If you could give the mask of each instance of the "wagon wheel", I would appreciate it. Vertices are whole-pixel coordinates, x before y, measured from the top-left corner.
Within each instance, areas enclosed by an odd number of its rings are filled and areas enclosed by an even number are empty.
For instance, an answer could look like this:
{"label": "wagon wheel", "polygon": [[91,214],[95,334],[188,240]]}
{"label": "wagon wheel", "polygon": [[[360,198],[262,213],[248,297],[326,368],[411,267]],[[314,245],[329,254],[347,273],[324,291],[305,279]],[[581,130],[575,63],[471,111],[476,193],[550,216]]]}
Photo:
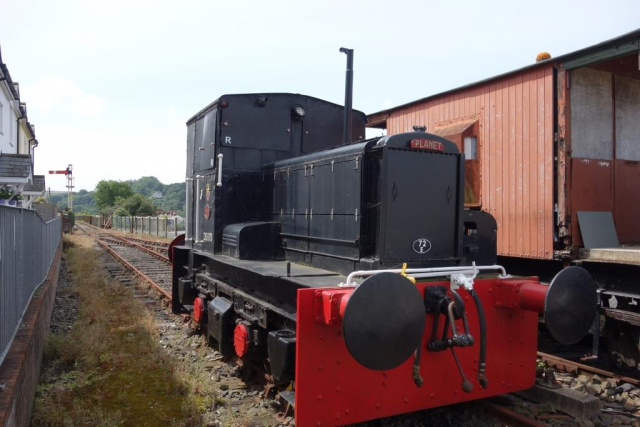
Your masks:
{"label": "wagon wheel", "polygon": [[640,333],[636,326],[611,318],[606,318],[605,332],[608,351],[611,358],[619,364],[632,368],[637,368],[640,361],[640,351],[639,347],[640,341]]}

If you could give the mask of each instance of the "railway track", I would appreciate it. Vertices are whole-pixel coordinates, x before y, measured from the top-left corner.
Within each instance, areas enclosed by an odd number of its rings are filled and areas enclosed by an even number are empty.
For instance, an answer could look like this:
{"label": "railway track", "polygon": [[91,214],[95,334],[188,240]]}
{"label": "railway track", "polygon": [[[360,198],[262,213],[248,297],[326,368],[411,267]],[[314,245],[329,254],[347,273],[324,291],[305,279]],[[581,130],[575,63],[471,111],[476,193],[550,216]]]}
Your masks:
{"label": "railway track", "polygon": [[[171,265],[166,253],[169,243],[160,242],[125,236],[118,236],[82,222],[75,225],[84,233],[90,236],[114,258],[128,270],[158,291],[166,301],[171,302]],[[613,378],[639,386],[640,380],[618,375],[612,372],[602,370],[568,360],[546,353],[538,352],[538,358],[556,370],[575,374],[588,373]],[[520,427],[541,427],[547,425],[535,419],[523,415],[489,398],[480,404],[484,411],[499,420],[503,426]]]}
{"label": "railway track", "polygon": [[125,241],[134,246],[142,248],[148,252],[150,251],[162,255],[168,262],[167,254],[170,244],[169,242],[145,239],[124,235],[116,234],[111,231],[97,227],[91,224],[83,223],[82,225],[94,231],[94,232],[104,236],[109,236],[122,241]]}
{"label": "railway track", "polygon": [[621,382],[632,384],[637,387],[640,386],[640,380],[626,376],[619,375],[613,372],[572,361],[550,354],[542,352],[537,353],[539,359],[543,361],[552,368],[557,371],[570,373],[575,375],[584,374],[598,375],[602,377],[615,379]]}
{"label": "railway track", "polygon": [[167,257],[149,248],[134,242],[128,239],[104,232],[97,228],[84,224],[78,224],[75,225],[83,232],[91,237],[111,255],[124,265],[130,271],[161,293],[164,298],[171,302],[171,265]]}
{"label": "railway track", "polygon": [[166,256],[170,244],[165,242],[149,240],[131,237],[129,236],[118,236],[118,237],[131,243],[150,250],[160,254]]}

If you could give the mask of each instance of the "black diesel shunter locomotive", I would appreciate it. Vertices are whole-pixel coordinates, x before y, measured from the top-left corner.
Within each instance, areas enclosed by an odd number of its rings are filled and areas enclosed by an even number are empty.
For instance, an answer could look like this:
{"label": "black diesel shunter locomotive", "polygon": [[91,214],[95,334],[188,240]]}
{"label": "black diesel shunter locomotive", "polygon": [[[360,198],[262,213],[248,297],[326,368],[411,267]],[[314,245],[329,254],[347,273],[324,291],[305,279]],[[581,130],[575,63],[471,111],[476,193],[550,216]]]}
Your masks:
{"label": "black diesel shunter locomotive", "polygon": [[[342,138],[343,107],[311,97],[291,94],[224,95],[188,121],[187,210],[185,245],[174,248],[174,311],[192,310],[197,321],[207,323],[207,332],[225,355],[235,355],[233,334],[237,321],[245,322],[252,335],[247,353],[267,353],[272,362],[276,381],[292,380],[293,360],[289,357],[295,344],[296,290],[301,287],[336,287],[352,271],[398,268],[405,262],[410,267],[468,265],[473,261],[486,266],[495,262],[495,220],[487,213],[462,210],[464,160],[452,142],[427,133],[409,133],[335,146]],[[365,114],[353,111],[352,140],[361,139],[365,128]],[[422,141],[422,147],[410,148],[411,141]],[[465,232],[465,224],[475,232]]]}
{"label": "black diesel shunter locomotive", "polygon": [[[533,278],[512,281],[506,274],[483,282],[476,295],[471,285],[476,275],[475,265],[492,266],[496,260],[496,222],[490,214],[464,210],[464,157],[454,143],[433,134],[415,132],[364,140],[365,114],[348,109],[305,95],[268,93],[222,96],[188,121],[186,230],[184,243],[172,243],[174,313],[188,311],[223,355],[265,361],[276,384],[294,382],[297,425],[338,425],[531,387],[534,382],[537,311],[544,311],[550,326],[567,343],[587,332],[595,312],[595,290],[589,278],[573,270],[548,291]],[[462,377],[462,391],[447,378],[435,379],[439,375],[458,375]],[[422,386],[421,374],[433,364],[440,366]],[[420,353],[428,352],[430,366],[420,365]],[[429,381],[437,381],[439,395],[428,389]],[[466,350],[457,357],[454,348],[473,347],[473,354]],[[522,337],[519,348],[510,344],[513,335]],[[310,304],[307,289],[316,293]],[[357,289],[358,277],[368,277]],[[433,283],[434,273],[445,280]],[[450,349],[455,358],[444,358]]]}

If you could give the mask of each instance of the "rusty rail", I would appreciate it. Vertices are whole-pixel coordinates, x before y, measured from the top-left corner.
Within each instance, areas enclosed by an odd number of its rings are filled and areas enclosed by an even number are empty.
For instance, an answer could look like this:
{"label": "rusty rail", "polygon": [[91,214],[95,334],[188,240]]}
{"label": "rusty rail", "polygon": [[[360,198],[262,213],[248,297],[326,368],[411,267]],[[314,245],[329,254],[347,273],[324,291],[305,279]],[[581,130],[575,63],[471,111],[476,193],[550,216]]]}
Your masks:
{"label": "rusty rail", "polygon": [[82,230],[97,242],[101,246],[111,255],[119,261],[128,269],[148,283],[161,293],[165,297],[170,301],[172,300],[172,296],[158,284],[115,251],[111,248],[98,237],[91,233],[86,232],[86,230]]}
{"label": "rusty rail", "polygon": [[612,372],[593,367],[561,358],[556,356],[541,352],[537,352],[538,358],[540,358],[553,368],[571,373],[588,372],[588,373],[597,374],[605,377],[617,379],[619,381],[625,382],[636,386],[640,386],[640,380],[633,378],[619,375]]}
{"label": "rusty rail", "polygon": [[[110,238],[118,240],[126,244],[137,248],[165,262],[170,263],[169,258],[147,247],[139,242],[148,242],[150,246],[157,243],[158,248],[166,246],[167,250],[169,246],[169,243],[151,241],[142,239],[125,237],[116,235],[112,233],[106,233],[110,235]],[[87,224],[90,228],[98,230],[101,232],[107,231],[98,228],[90,224]]]}
{"label": "rusty rail", "polygon": [[134,237],[127,235],[125,238],[129,240],[135,241],[141,244],[146,244],[150,246],[154,246],[168,248],[170,244],[170,243],[159,241],[150,240]]}
{"label": "rusty rail", "polygon": [[503,425],[511,427],[547,427],[547,425],[541,422],[518,413],[506,407],[490,401],[485,400],[480,402],[481,406],[487,411],[499,419],[504,423]]}
{"label": "rusty rail", "polygon": [[126,244],[132,246],[145,252],[167,263],[171,263],[168,257],[161,254],[151,249],[141,245],[133,241],[126,238],[126,237],[112,236],[120,240]]}

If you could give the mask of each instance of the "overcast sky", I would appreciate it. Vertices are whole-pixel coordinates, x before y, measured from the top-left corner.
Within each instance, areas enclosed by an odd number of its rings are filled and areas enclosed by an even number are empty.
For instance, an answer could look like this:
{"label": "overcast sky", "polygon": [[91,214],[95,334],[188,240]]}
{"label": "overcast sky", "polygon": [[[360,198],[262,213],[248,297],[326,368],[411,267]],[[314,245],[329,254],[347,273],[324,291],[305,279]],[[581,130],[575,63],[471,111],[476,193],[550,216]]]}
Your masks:
{"label": "overcast sky", "polygon": [[[0,47],[13,79],[20,82],[22,100],[27,103],[29,120],[35,127],[40,146],[36,150],[36,174],[73,164],[77,189],[93,189],[100,179],[126,180],[152,175],[167,183],[184,181],[185,168],[186,119],[222,94],[250,92],[291,92],[307,94],[338,103],[343,103],[345,56],[337,51],[342,46],[355,48],[354,108],[370,113],[533,63],[538,52],[547,51],[556,56],[612,38],[640,27],[638,0],[604,1],[396,1],[200,1],[26,1],[2,0],[0,7]],[[47,185],[53,190],[65,189],[63,176],[47,176]]]}

